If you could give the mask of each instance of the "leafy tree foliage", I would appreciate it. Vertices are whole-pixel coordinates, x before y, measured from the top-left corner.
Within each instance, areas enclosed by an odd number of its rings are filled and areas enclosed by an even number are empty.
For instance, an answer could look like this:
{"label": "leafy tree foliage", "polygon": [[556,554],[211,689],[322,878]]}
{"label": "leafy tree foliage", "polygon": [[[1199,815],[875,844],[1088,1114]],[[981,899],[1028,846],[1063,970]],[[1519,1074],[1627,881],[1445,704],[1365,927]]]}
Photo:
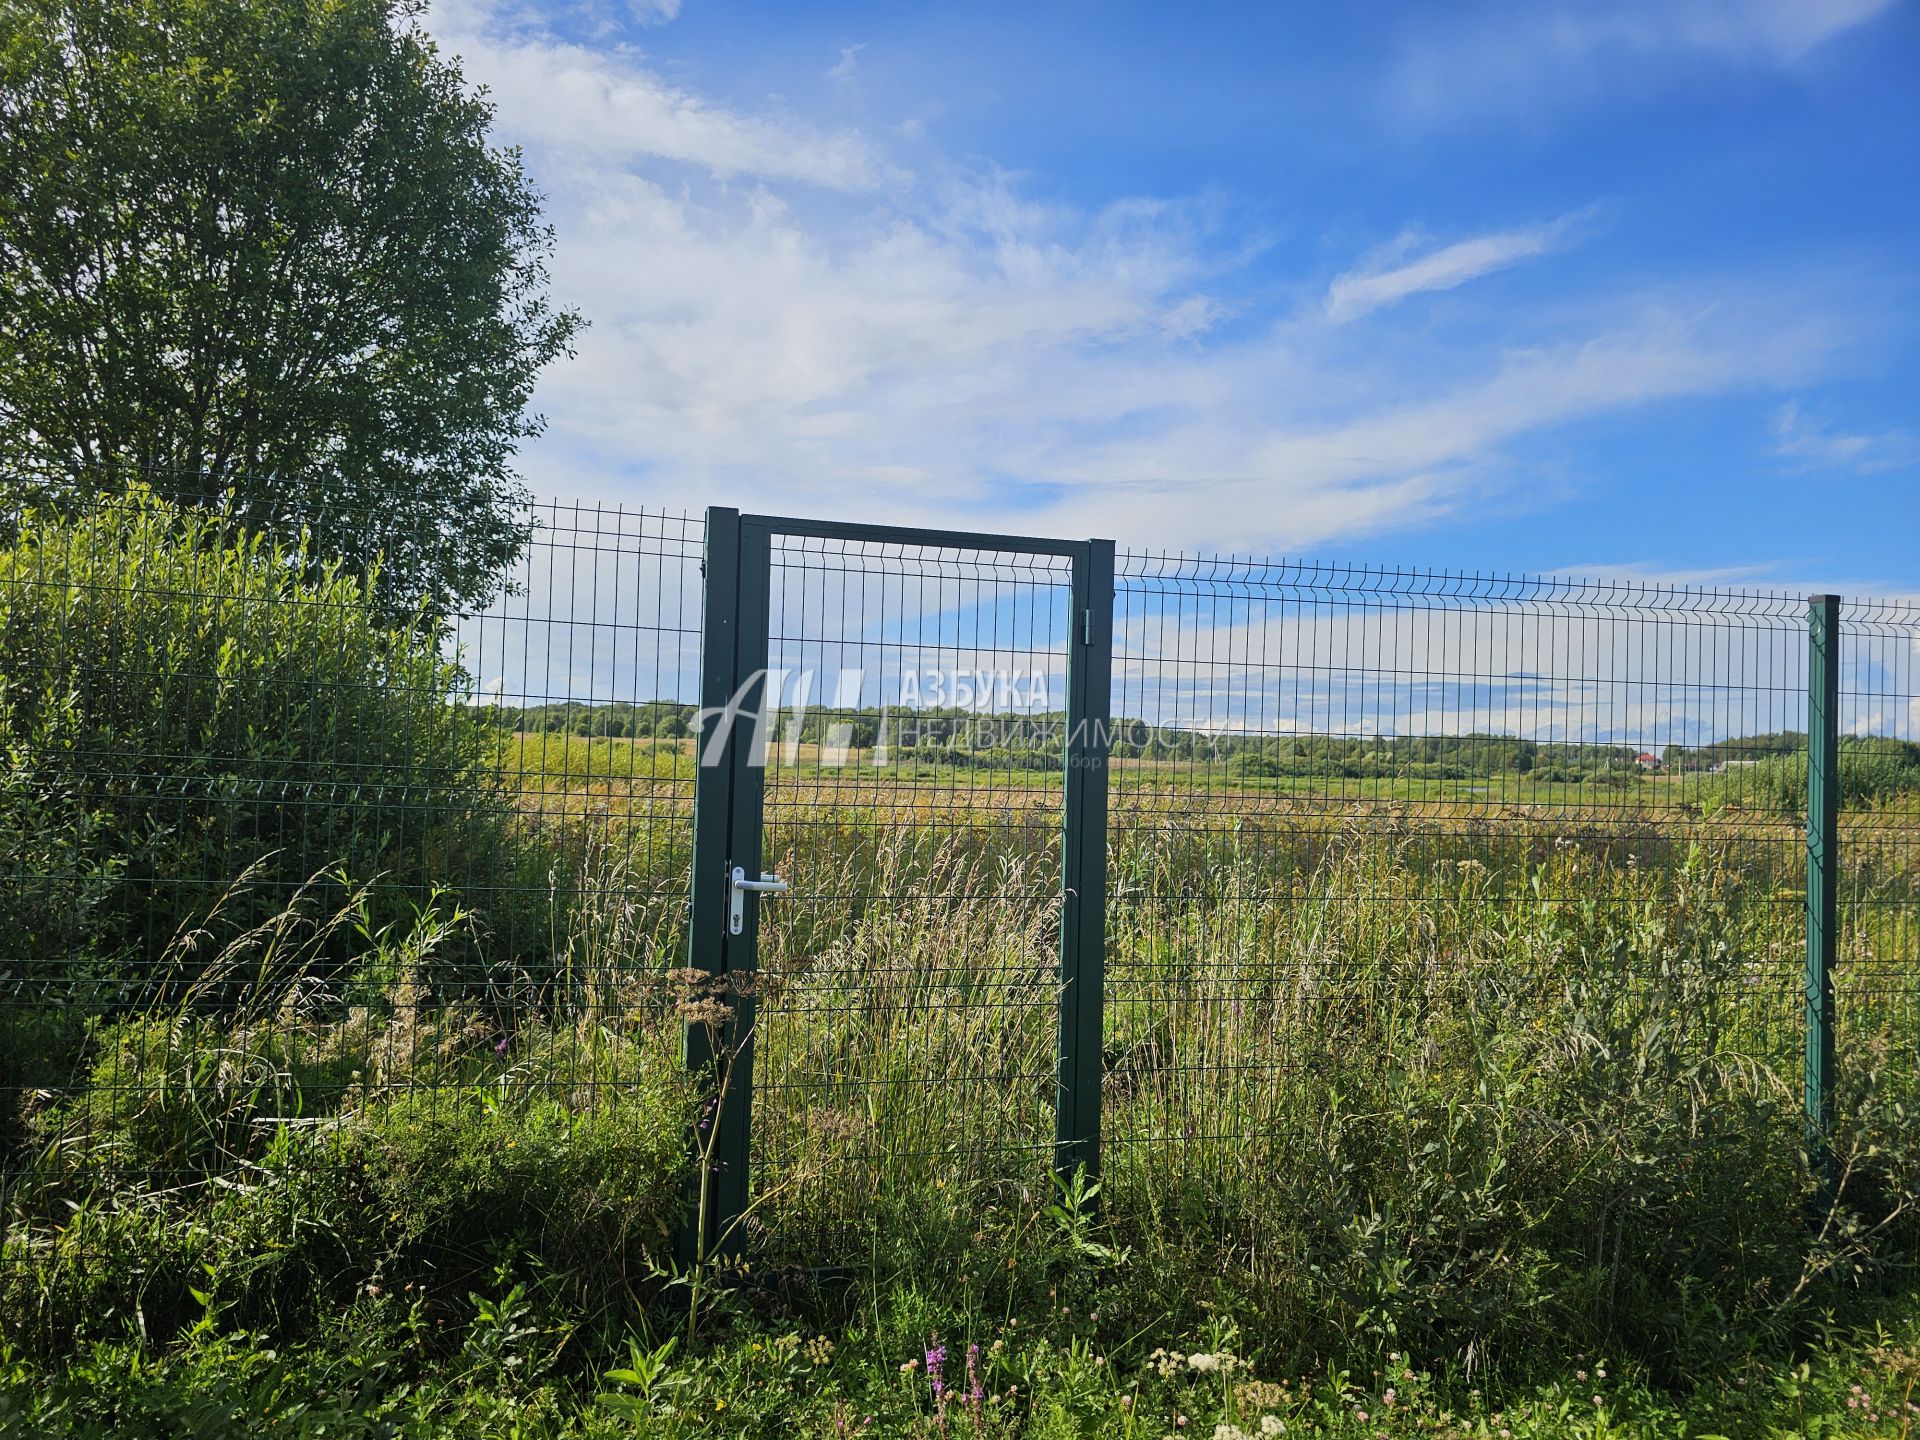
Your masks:
{"label": "leafy tree foliage", "polygon": [[78,499],[141,479],[179,500],[224,503],[247,528],[316,535],[316,550],[364,568],[377,552],[388,604],[452,603],[485,595],[524,537],[512,451],[542,423],[526,409],[537,370],[567,347],[579,321],[546,298],[551,235],[516,153],[489,143],[490,105],[417,27],[418,0],[0,0],[0,451],[49,497]]}

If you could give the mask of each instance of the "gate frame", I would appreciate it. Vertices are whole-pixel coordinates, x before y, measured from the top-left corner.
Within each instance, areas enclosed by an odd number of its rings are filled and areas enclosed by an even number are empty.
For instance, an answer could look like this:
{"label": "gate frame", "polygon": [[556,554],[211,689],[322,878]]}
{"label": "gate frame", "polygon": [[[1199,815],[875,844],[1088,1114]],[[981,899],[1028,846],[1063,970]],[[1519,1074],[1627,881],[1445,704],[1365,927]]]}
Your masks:
{"label": "gate frame", "polygon": [[1842,787],[1839,764],[1841,653],[1841,598],[1830,593],[1808,596],[1808,666],[1804,1022],[1804,1105],[1811,1166],[1816,1186],[1811,1224],[1822,1224],[1836,1197],[1831,1141],[1836,1070],[1836,1005],[1834,975],[1838,949],[1839,813]]}
{"label": "gate frame", "polygon": [[[774,535],[1064,558],[1071,563],[1065,748],[1061,810],[1063,838],[1054,1170],[1099,1169],[1104,1024],[1106,867],[1115,551],[1112,540],[1079,541],[749,514],[714,505],[706,510],[699,710],[694,738],[696,766],[688,966],[714,977],[753,973],[757,951],[758,898],[748,896],[740,936],[728,935],[731,868],[760,875],[765,777],[751,757],[775,737],[760,734],[769,643],[771,551]],[[715,1073],[726,1087],[711,1158],[714,1170],[704,1238],[698,1234],[698,1203],[689,1205],[681,1259],[738,1257],[744,1248],[740,1223],[750,1204],[755,1001],[750,993],[735,996],[721,1056],[714,1054],[704,1029],[688,1026],[683,1041],[683,1060],[690,1070]],[[725,726],[716,765],[703,763],[713,725]],[[691,1197],[698,1201],[700,1155],[696,1136]]]}

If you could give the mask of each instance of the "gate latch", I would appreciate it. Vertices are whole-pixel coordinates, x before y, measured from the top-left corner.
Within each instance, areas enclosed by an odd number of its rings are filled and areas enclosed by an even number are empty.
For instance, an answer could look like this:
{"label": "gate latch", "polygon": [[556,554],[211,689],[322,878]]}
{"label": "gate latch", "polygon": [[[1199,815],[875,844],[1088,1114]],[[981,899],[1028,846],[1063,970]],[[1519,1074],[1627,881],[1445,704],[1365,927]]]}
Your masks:
{"label": "gate latch", "polygon": [[740,935],[744,928],[744,901],[746,893],[767,894],[785,894],[790,892],[790,884],[776,875],[764,874],[758,879],[749,879],[743,866],[731,866],[729,881],[730,902],[729,909],[729,934]]}

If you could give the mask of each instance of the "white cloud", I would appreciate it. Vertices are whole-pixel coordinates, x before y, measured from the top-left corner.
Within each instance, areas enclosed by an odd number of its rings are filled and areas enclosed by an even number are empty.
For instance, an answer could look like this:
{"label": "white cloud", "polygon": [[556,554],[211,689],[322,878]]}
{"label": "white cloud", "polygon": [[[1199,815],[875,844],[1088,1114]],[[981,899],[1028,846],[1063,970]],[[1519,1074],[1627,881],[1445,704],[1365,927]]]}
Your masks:
{"label": "white cloud", "polygon": [[1551,578],[1562,581],[1620,585],[1630,587],[1640,586],[1748,590],[1770,593],[1805,593],[1812,587],[1781,581],[1780,577],[1789,562],[1770,560],[1732,566],[1681,569],[1648,562],[1609,562],[1567,565],[1549,573]]}
{"label": "white cloud", "polygon": [[1229,341],[1208,333],[1229,305],[1210,290],[1231,285],[1202,258],[1205,217],[1181,206],[1077,216],[1024,204],[998,180],[955,185],[924,215],[868,215],[851,224],[821,224],[763,192],[696,200],[630,176],[560,218],[562,272],[597,317],[576,362],[557,371],[541,395],[574,468],[552,478],[555,489],[577,488],[580,474],[642,457],[651,473],[672,478],[658,495],[699,493],[784,509],[1088,533],[1173,545],[1286,546],[1420,523],[1522,478],[1500,456],[1508,443],[1568,421],[1678,397],[1797,382],[1831,352],[1836,338],[1792,309],[1612,298],[1528,346],[1441,355],[1410,344],[1350,355],[1337,328],[1307,319]]}
{"label": "white cloud", "polygon": [[836,190],[859,191],[899,178],[857,133],[822,131],[790,117],[742,114],[661,79],[630,49],[596,49],[560,40],[543,30],[517,29],[485,0],[442,0],[427,17],[442,46],[460,55],[468,77],[488,86],[514,141],[611,166],[651,160],[686,163],[722,179],[742,176],[798,181]]}
{"label": "white cloud", "polygon": [[1548,38],[1548,48],[1564,55],[1577,56],[1607,51],[1683,51],[1784,65],[1794,63],[1831,37],[1886,10],[1893,0],[1657,0],[1653,3],[1617,3],[1605,6],[1555,7],[1535,12],[1538,34]]}
{"label": "white cloud", "polygon": [[1782,311],[1744,311],[1732,306],[1679,307],[1666,296],[1602,307],[1619,313],[1589,317],[1577,337],[1488,357],[1456,355],[1460,378],[1436,381],[1423,364],[1393,375],[1380,360],[1374,388],[1352,395],[1335,421],[1318,420],[1280,398],[1295,375],[1325,374],[1328,359],[1309,334],[1284,347],[1253,345],[1237,357],[1216,356],[1197,365],[1215,388],[1147,433],[1083,446],[1058,460],[1055,473],[1073,479],[1077,493],[1060,505],[1071,530],[1102,521],[1125,536],[1163,536],[1169,544],[1276,547],[1423,523],[1489,494],[1524,483],[1527,474],[1502,457],[1512,443],[1571,421],[1673,399],[1788,383],[1831,352],[1837,338],[1821,325]]}
{"label": "white cloud", "polygon": [[[1804,688],[1788,684],[1805,657],[1804,603],[1796,597],[1744,599],[1725,595],[1687,609],[1626,582],[1558,583],[1481,577],[1471,586],[1394,572],[1256,564],[1240,569],[1218,604],[1213,586],[1121,577],[1115,662],[1117,712],[1213,732],[1444,735],[1499,733],[1549,741],[1601,741],[1654,747],[1785,727]],[[1213,568],[1174,563],[1172,576],[1207,577]],[[1197,607],[1178,597],[1203,588],[1213,603]]]}
{"label": "white cloud", "polygon": [[1564,218],[1545,224],[1489,234],[1459,241],[1408,259],[1402,258],[1415,241],[1408,235],[1370,265],[1343,273],[1331,283],[1324,301],[1327,317],[1338,324],[1396,303],[1416,293],[1448,289],[1546,253],[1562,243],[1571,221]]}
{"label": "white cloud", "polygon": [[1413,36],[1403,48],[1389,76],[1388,103],[1421,119],[1523,113],[1585,100],[1619,88],[1621,66],[1706,60],[1733,65],[1779,67],[1795,65],[1823,43],[1889,9],[1894,0],[1609,0],[1602,4],[1545,0],[1541,3],[1464,11],[1443,7],[1431,13],[1448,18]]}
{"label": "white cloud", "polygon": [[643,25],[661,25],[669,23],[676,19],[681,9],[682,0],[629,0],[628,8],[635,21]]}
{"label": "white cloud", "polygon": [[1872,474],[1908,467],[1920,462],[1920,441],[1905,431],[1846,431],[1807,416],[1798,401],[1788,401],[1775,410],[1772,427],[1776,454],[1807,469],[1849,470],[1859,474]]}
{"label": "white cloud", "polygon": [[1422,522],[1530,482],[1510,451],[1552,426],[1670,399],[1805,384],[1844,339],[1775,276],[1750,294],[1730,280],[1675,294],[1597,294],[1585,306],[1510,315],[1504,332],[1466,337],[1331,323],[1543,253],[1561,240],[1569,219],[1370,263],[1341,278],[1322,306],[1295,308],[1242,268],[1261,251],[1221,201],[1126,198],[1093,210],[1037,202],[1015,177],[924,159],[910,176],[869,135],[718,102],[662,80],[637,51],[578,48],[479,8],[457,11],[441,34],[499,100],[501,139],[524,143],[559,237],[554,267],[557,296],[590,316],[576,359],[554,366],[536,396],[552,427],[521,461],[542,492],[693,506],[713,500],[782,511],[1112,537],[1145,545],[1279,549]]}
{"label": "white cloud", "polygon": [[826,78],[842,84],[850,84],[854,79],[858,64],[859,53],[868,47],[865,41],[861,43],[840,47],[840,61],[824,73]]}

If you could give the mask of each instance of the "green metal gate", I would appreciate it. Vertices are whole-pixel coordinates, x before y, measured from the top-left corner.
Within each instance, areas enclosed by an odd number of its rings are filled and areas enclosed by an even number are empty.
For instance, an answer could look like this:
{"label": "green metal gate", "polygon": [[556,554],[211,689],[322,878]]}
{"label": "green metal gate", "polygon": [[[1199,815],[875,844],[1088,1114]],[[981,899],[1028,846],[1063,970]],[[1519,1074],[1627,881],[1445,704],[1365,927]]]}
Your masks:
{"label": "green metal gate", "polygon": [[919,1181],[1040,1183],[1046,1170],[1098,1161],[1108,705],[1113,583],[1112,544],[806,521],[708,510],[691,927],[691,964],[723,986],[731,1015],[722,1029],[690,1032],[689,1062],[714,1069],[720,1087],[700,1130],[708,1246],[733,1253],[764,1220],[810,1257],[833,1252],[869,1208]]}

